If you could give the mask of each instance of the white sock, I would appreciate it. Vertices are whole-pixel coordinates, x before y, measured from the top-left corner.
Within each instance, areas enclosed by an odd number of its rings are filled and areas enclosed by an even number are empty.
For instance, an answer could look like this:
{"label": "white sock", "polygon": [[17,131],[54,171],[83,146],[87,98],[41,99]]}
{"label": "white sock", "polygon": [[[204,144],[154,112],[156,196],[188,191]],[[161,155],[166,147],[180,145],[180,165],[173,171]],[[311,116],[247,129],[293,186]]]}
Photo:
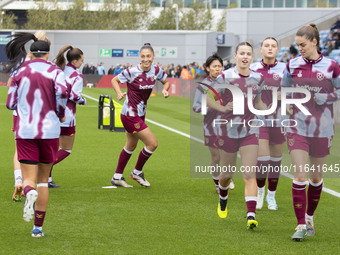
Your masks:
{"label": "white sock", "polygon": [[268,190],[267,196],[271,197],[275,197],[275,195],[276,191],[270,191]]}
{"label": "white sock", "polygon": [[42,226],[39,227],[34,225],[33,229],[37,229],[41,231],[42,231]]}
{"label": "white sock", "polygon": [[263,187],[259,188],[261,187],[258,187],[258,192],[265,192],[265,186]]}
{"label": "white sock", "polygon": [[13,171],[15,172],[14,173],[15,185],[16,186],[21,183],[22,185],[22,174],[21,169],[17,169]]}
{"label": "white sock", "polygon": [[48,180],[48,182],[52,182],[52,177],[49,177]]}
{"label": "white sock", "polygon": [[250,215],[251,216],[255,218],[255,212],[248,212],[247,215],[247,219]]}
{"label": "white sock", "polygon": [[122,178],[123,174],[117,173],[115,173],[113,177],[115,179],[121,180],[120,179]]}
{"label": "white sock", "polygon": [[142,173],[143,172],[136,169],[134,169],[133,172],[134,174],[138,175]]}
{"label": "white sock", "polygon": [[313,216],[311,216],[306,213],[305,215],[305,219],[307,219],[313,221]]}

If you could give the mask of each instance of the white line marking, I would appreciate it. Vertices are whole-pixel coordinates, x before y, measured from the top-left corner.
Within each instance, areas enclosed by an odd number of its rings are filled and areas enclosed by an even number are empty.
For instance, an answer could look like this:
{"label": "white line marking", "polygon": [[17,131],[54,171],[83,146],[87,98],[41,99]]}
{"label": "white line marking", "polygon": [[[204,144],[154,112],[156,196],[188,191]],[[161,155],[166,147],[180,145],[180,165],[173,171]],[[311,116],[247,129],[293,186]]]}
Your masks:
{"label": "white line marking", "polygon": [[[204,144],[204,141],[198,138],[194,137],[182,132],[167,126],[151,120],[149,119],[145,119],[149,122],[160,127],[188,138],[200,143]],[[332,190],[325,187],[323,187],[323,191],[339,198],[340,198],[340,193],[337,192]],[[281,172],[281,176],[282,175],[291,179],[293,179],[293,175],[287,173]],[[99,101],[99,100],[90,96],[83,94],[82,95],[97,102]],[[113,186],[107,186],[110,187],[115,187]]]}
{"label": "white line marking", "polygon": [[106,189],[113,189],[118,187],[115,186],[104,186],[101,188]]}

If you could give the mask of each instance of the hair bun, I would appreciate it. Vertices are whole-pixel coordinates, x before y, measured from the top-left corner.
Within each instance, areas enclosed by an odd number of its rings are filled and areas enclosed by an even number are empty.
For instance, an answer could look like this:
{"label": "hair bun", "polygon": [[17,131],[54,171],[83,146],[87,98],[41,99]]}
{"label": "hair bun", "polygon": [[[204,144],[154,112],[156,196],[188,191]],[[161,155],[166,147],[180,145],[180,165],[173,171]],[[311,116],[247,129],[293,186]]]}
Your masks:
{"label": "hair bun", "polygon": [[144,43],[144,46],[151,46],[151,44],[149,43]]}

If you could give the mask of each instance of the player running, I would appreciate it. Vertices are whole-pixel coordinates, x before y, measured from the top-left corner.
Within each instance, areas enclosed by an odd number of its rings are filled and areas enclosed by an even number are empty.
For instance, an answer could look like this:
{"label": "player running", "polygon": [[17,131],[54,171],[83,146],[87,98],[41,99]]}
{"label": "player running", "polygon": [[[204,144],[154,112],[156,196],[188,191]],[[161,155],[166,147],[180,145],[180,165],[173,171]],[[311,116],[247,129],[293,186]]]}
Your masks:
{"label": "player running", "polygon": [[[244,114],[240,115],[234,115],[234,101],[242,99],[234,97],[229,89],[216,89],[221,98],[223,105],[217,104],[209,97],[207,97],[207,103],[210,108],[221,112],[221,120],[227,120],[229,123],[219,126],[220,132],[216,143],[219,148],[223,166],[232,167],[236,167],[237,151],[240,151],[241,159],[241,168],[248,171],[242,171],[243,178],[245,183],[245,197],[247,208],[247,229],[253,229],[259,224],[255,219],[257,188],[255,170],[258,152],[258,127],[253,125],[243,124],[255,119],[255,115],[248,108],[247,100],[244,100]],[[236,62],[236,67],[223,71],[221,75],[217,78],[217,83],[222,84],[230,85],[242,91],[242,97],[248,94],[248,87],[252,93],[252,97],[251,101],[257,110],[267,110],[261,99],[261,92],[263,84],[263,78],[261,74],[253,71],[249,68],[253,58],[253,48],[248,42],[242,42],[236,47],[236,51],[234,55]],[[224,171],[220,174],[219,183],[219,200],[217,212],[220,218],[227,218],[227,204],[229,185],[234,171]]]}
{"label": "player running", "polygon": [[[7,56],[12,56],[11,67],[15,67],[20,66],[17,71],[13,76],[11,85],[8,91],[8,96],[6,105],[8,109],[17,110],[18,116],[16,131],[15,133],[18,156],[22,171],[24,191],[26,199],[23,211],[23,219],[28,222],[35,218],[32,233],[32,237],[40,237],[44,236],[42,229],[48,201],[48,176],[52,165],[56,158],[56,154],[58,150],[60,130],[59,119],[64,120],[65,103],[67,98],[67,88],[64,75],[61,69],[47,61],[48,60],[50,47],[47,41],[38,40],[32,33],[16,33],[11,41],[7,44],[5,48]],[[20,65],[22,59],[26,57],[25,44],[33,39],[34,41],[30,48],[32,59]]]}
{"label": "player running", "polygon": [[[292,186],[293,204],[297,222],[296,232],[292,235],[292,239],[296,241],[301,241],[307,236],[313,236],[315,232],[313,216],[319,202],[323,184],[322,173],[323,167],[326,163],[326,158],[330,151],[331,143],[334,132],[333,103],[340,98],[340,69],[337,62],[323,56],[319,50],[319,33],[315,24],[310,24],[299,29],[296,34],[295,40],[301,55],[289,61],[286,68],[282,82],[282,86],[298,88],[303,88],[311,94],[311,99],[302,105],[311,115],[304,114],[301,109],[295,105],[290,106],[286,109],[290,112],[291,127],[287,127],[287,142],[293,166],[295,167],[294,178]],[[292,98],[300,100],[306,97],[305,93],[293,93]],[[308,194],[306,197],[307,170],[309,170],[309,179]]]}
{"label": "player running", "polygon": [[[84,62],[84,55],[82,51],[78,48],[74,48],[70,45],[67,45],[61,48],[55,60],[56,65],[60,67],[64,71],[65,75],[66,82],[69,87],[68,90],[68,98],[66,106],[65,115],[67,121],[60,123],[61,128],[61,132],[59,140],[60,148],[57,154],[57,158],[53,165],[57,164],[63,160],[71,154],[75,138],[76,128],[76,104],[82,105],[86,105],[86,100],[81,94],[83,87],[83,76],[78,70]],[[50,176],[48,182],[49,188],[55,188],[60,187],[52,180],[52,168],[50,172]],[[63,55],[66,53],[66,59]],[[66,60],[67,58],[67,63],[66,65]]]}
{"label": "player running", "polygon": [[[265,183],[268,176],[268,192],[266,198],[269,210],[278,210],[275,195],[279,179],[283,148],[285,139],[281,125],[281,108],[278,104],[275,115],[267,116],[259,116],[264,122],[264,126],[261,126],[259,130],[259,150],[257,166],[258,166],[258,170],[256,174],[258,191],[257,194],[257,204],[256,209],[262,209],[265,193]],[[278,53],[278,43],[276,39],[272,37],[266,37],[261,44],[261,52],[264,58],[260,61],[251,65],[251,69],[262,74],[264,78],[264,84],[262,92],[262,100],[267,107],[273,104],[273,88],[277,88],[278,92],[278,98],[280,98],[280,85],[286,65],[285,63],[280,62],[275,58]]]}
{"label": "player running", "polygon": [[[197,88],[194,101],[193,110],[198,113],[202,112],[201,111],[201,98],[203,93],[204,95],[209,88],[203,84],[209,85],[213,85],[216,79],[223,69],[223,61],[216,52],[213,56],[208,57],[204,65],[206,69],[206,71],[209,75],[205,78]],[[215,118],[219,118],[220,112],[214,110],[208,109],[207,115],[204,115],[203,126],[204,139],[205,145],[209,147],[209,149],[211,156],[211,166],[220,165],[220,153],[218,147],[216,146],[217,134],[217,130],[210,125]],[[215,188],[217,195],[219,192],[219,171],[214,171],[216,172],[212,172],[212,178],[215,184]],[[234,189],[234,184],[231,179],[230,189]]]}
{"label": "player running", "polygon": [[[157,139],[144,121],[146,112],[147,101],[157,80],[159,80],[163,85],[162,95],[166,98],[169,96],[168,90],[170,85],[166,78],[167,76],[164,70],[152,64],[155,57],[154,51],[149,43],[145,43],[140,50],[140,59],[141,63],[136,66],[128,68],[112,79],[112,84],[117,94],[117,99],[122,100],[126,95],[126,98],[121,113],[121,119],[126,131],[126,143],[120,154],[116,170],[111,180],[112,185],[126,187],[133,187],[127,184],[123,176],[124,169],[137,145],[139,139],[146,145],[141,151],[134,169],[129,176],[141,185],[147,187],[151,185],[145,178],[142,170],[144,165],[156,149],[158,145]],[[127,92],[122,93],[118,83],[127,83]]]}
{"label": "player running", "polygon": [[[16,202],[20,202],[22,198],[24,191],[23,193],[22,178],[22,174],[20,166],[20,162],[18,161],[16,143],[15,146],[15,151],[13,159],[14,172],[15,186],[15,190],[12,196],[12,200]],[[10,62],[14,61],[13,64],[15,64],[10,70],[6,70],[10,72],[10,77],[7,82],[7,88],[9,88],[11,84],[13,75],[17,70],[19,68],[23,61],[27,61],[31,59],[31,54],[30,52],[21,60],[13,59],[14,55],[11,55],[7,56],[7,57]],[[46,36],[46,32],[42,30],[38,30],[34,35],[38,40],[42,40],[48,42],[50,46],[50,41],[48,37]],[[17,115],[17,111],[13,109],[13,126],[12,130],[14,133],[16,129]]]}

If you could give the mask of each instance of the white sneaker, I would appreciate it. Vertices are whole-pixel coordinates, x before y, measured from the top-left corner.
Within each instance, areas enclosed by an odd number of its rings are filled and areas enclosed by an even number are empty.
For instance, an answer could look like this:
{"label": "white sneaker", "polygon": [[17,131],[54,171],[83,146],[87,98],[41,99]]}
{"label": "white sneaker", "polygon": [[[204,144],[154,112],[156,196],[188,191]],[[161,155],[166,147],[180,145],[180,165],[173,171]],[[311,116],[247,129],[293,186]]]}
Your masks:
{"label": "white sneaker", "polygon": [[139,173],[141,174],[137,175],[132,172],[131,171],[130,177],[134,180],[136,181],[141,185],[145,187],[149,187],[151,186],[149,182],[145,179],[144,174],[145,173]]}
{"label": "white sneaker", "polygon": [[235,188],[235,185],[233,181],[234,180],[231,180],[229,185],[229,189],[232,190],[236,189]]}
{"label": "white sneaker", "polygon": [[264,198],[265,192],[266,191],[262,191],[259,189],[258,188],[257,199],[256,209],[262,209],[263,205]]}
{"label": "white sneaker", "polygon": [[36,190],[32,190],[27,193],[26,198],[25,204],[23,210],[23,218],[26,222],[30,222],[33,219],[35,207],[35,203],[37,199],[38,195],[38,193]]}
{"label": "white sneaker", "polygon": [[278,208],[275,197],[271,196],[266,195],[268,196],[266,196],[266,201],[268,205],[268,209],[271,210],[278,210]]}

